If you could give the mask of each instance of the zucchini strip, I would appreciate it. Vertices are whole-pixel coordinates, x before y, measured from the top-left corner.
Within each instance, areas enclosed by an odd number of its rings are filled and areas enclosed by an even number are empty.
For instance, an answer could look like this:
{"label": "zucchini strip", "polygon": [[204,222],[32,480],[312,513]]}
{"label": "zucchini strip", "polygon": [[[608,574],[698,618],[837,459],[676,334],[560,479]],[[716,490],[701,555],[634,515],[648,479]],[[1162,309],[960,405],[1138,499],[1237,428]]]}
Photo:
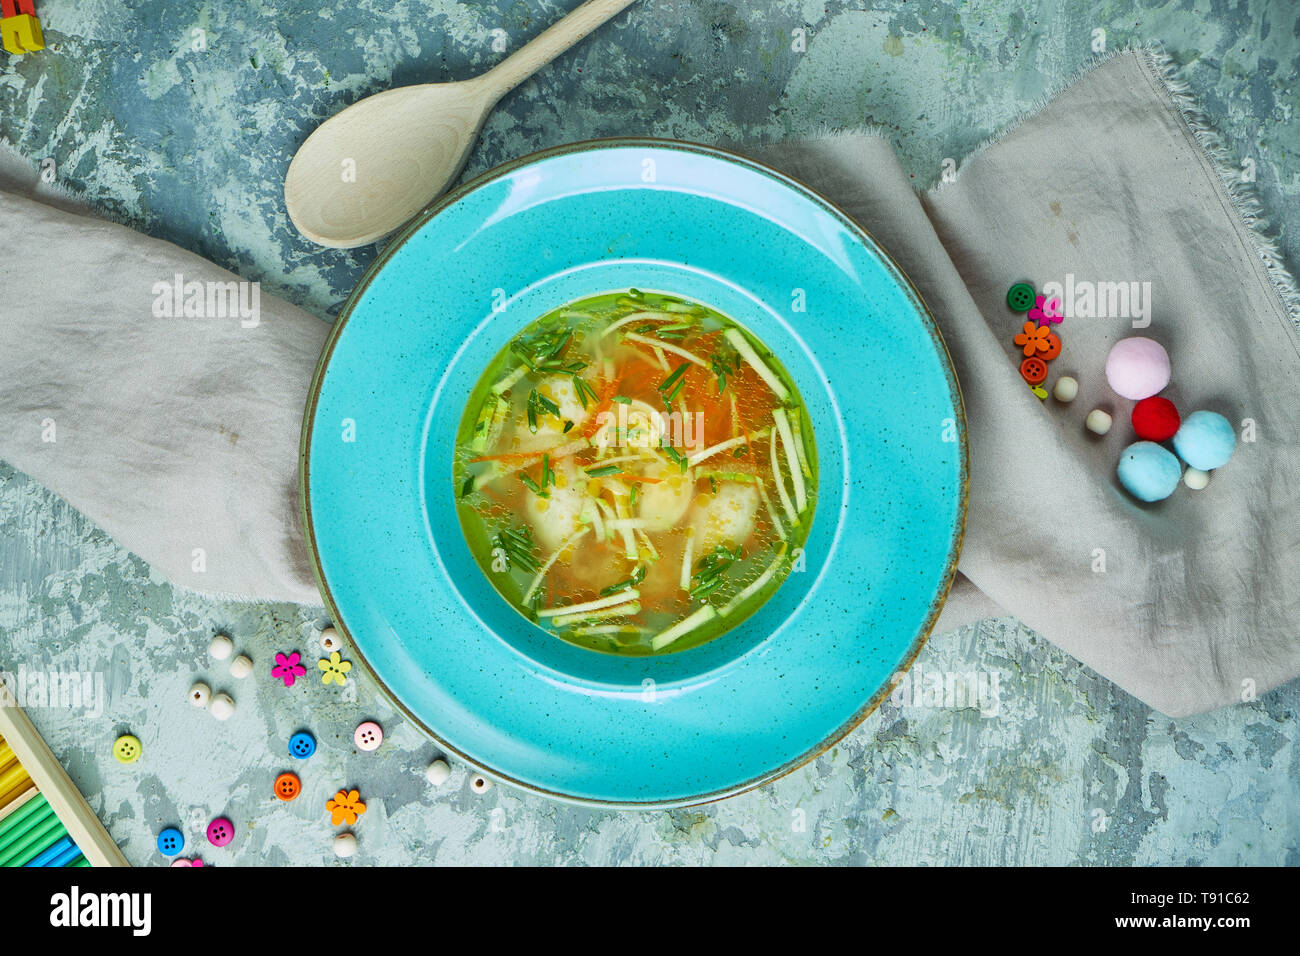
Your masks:
{"label": "zucchini strip", "polygon": [[770,429],[765,428],[753,433],[749,436],[742,435],[729,439],[696,453],[688,458],[688,464],[693,467],[703,461],[717,453],[737,446],[747,444],[751,438],[760,438],[765,437],[770,433]]}
{"label": "zucchini strip", "polygon": [[708,368],[707,364],[695,354],[681,348],[659,340],[650,338],[633,333],[628,333],[623,337],[627,340],[652,347],[656,347],[675,354],[701,367]]}
{"label": "zucchini strip", "polygon": [[491,390],[495,395],[499,396],[505,391],[509,389],[523,377],[528,371],[528,367],[522,364],[515,369],[501,380],[492,386]]}
{"label": "zucchini strip", "polygon": [[611,595],[580,604],[542,609],[537,612],[539,618],[573,615],[600,610],[624,603],[633,602],[639,597],[639,592],[634,588],[629,588]]}
{"label": "zucchini strip", "polygon": [[751,365],[780,401],[784,402],[788,397],[788,391],[773,372],[759,357],[756,351],[741,332],[735,328],[728,328],[723,334],[746,362]]}
{"label": "zucchini strip", "polygon": [[678,321],[680,316],[669,313],[646,311],[631,314],[613,323],[600,333],[597,339],[602,339],[609,334],[630,323],[640,321]]}
{"label": "zucchini strip", "polygon": [[556,627],[563,627],[583,621],[603,621],[618,617],[631,616],[640,612],[641,606],[639,602],[635,600],[595,612],[582,612],[557,616],[552,618],[550,623]]}
{"label": "zucchini strip", "polygon": [[795,410],[791,420],[791,425],[795,439],[795,446],[801,470],[806,478],[811,480],[812,476],[811,468],[808,461],[802,426],[803,415],[801,410]]}
{"label": "zucchini strip", "polygon": [[565,540],[545,562],[531,583],[522,600],[523,604],[527,605],[529,601],[549,570],[562,552],[568,548],[575,542],[589,532],[592,528],[583,528]]}
{"label": "zucchini strip", "polygon": [[769,439],[770,465],[774,480],[782,506],[788,520],[792,527],[797,524],[797,517],[785,487],[784,481],[781,475],[776,449],[777,436],[771,435]]}
{"label": "zucchini strip", "polygon": [[786,460],[790,470],[795,497],[796,512],[801,513],[805,510],[807,503],[806,490],[803,478],[803,473],[798,461],[791,432],[788,416],[784,408],[776,408],[773,413],[777,428],[785,453]]}
{"label": "zucchini strip", "polygon": [[744,601],[764,587],[777,572],[784,561],[786,546],[784,542],[778,546],[776,559],[762,573],[758,578],[729,601],[722,609],[720,613],[724,616],[736,610]]}
{"label": "zucchini strip", "polygon": [[760,477],[756,476],[759,492],[775,531],[782,542],[786,542],[787,538],[785,531],[777,515],[770,497],[767,491],[765,484]]}
{"label": "zucchini strip", "polygon": [[717,611],[711,604],[706,604],[688,616],[654,637],[651,642],[652,649],[657,651],[677,640],[688,633],[706,624],[719,615]]}

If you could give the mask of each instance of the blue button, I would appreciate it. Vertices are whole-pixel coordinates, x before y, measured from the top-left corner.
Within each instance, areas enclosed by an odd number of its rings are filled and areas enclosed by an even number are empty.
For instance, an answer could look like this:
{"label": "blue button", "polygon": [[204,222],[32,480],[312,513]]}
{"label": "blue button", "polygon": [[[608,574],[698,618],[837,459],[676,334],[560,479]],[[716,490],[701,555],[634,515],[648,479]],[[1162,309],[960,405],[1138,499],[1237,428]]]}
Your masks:
{"label": "blue button", "polygon": [[157,845],[159,852],[165,856],[172,857],[180,853],[185,843],[184,835],[177,829],[169,827],[163,830],[158,834]]}
{"label": "blue button", "polygon": [[310,733],[304,732],[298,732],[293,735],[289,742],[289,752],[291,756],[300,759],[305,759],[311,756],[316,750],[316,742]]}

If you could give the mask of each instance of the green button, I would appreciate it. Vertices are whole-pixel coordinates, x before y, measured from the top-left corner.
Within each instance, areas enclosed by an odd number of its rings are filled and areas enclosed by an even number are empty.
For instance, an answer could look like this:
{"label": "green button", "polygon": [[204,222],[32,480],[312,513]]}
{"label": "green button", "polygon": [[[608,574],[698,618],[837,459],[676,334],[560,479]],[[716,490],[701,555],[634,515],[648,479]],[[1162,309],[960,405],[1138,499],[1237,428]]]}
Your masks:
{"label": "green button", "polygon": [[1036,291],[1033,286],[1023,282],[1012,285],[1008,291],[1007,296],[1007,303],[1013,311],[1022,313],[1027,312],[1036,302]]}
{"label": "green button", "polygon": [[134,762],[141,756],[142,748],[140,741],[134,736],[129,734],[118,737],[113,746],[113,755],[120,763],[129,764]]}

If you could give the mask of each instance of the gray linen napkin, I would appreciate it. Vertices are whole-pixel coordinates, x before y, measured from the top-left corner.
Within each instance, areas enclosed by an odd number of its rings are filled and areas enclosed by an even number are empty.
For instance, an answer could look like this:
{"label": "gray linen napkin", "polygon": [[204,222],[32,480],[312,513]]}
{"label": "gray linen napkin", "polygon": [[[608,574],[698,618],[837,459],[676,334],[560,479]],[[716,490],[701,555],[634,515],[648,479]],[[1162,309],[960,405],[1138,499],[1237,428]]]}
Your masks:
{"label": "gray linen napkin", "polygon": [[[965,398],[972,460],[971,496],[961,573],[937,629],[1009,612],[1150,705],[1177,717],[1249,698],[1300,674],[1300,594],[1293,585],[1300,538],[1297,388],[1300,354],[1292,314],[1296,292],[1247,223],[1252,209],[1226,184],[1183,95],[1163,80],[1158,58],[1141,50],[1110,58],[1009,135],[963,162],[954,180],[918,198],[885,139],[862,133],[768,147],[757,155],[823,192],[863,224],[902,265],[933,309],[955,363]],[[241,598],[319,603],[298,529],[295,476],[298,429],[308,383],[326,328],[301,310],[263,295],[256,327],[233,319],[155,318],[151,310],[158,281],[232,281],[236,277],[174,247],[43,204],[0,193],[0,231],[49,253],[22,267],[0,258],[0,282],[42,288],[39,304],[0,300],[0,456],[60,493],[174,583]],[[1182,487],[1167,502],[1145,507],[1128,498],[1114,479],[1119,451],[1132,440],[1128,403],[1109,392],[1101,370],[1110,344],[1131,333],[1149,335],[1167,345],[1175,373],[1167,394],[1184,413],[1209,407],[1246,426],[1234,459],[1199,493]],[[1012,337],[1023,321],[1004,305],[1005,288],[1018,279],[1066,282],[1150,282],[1150,320],[1070,317],[1058,328],[1066,347],[1052,369],[1080,380],[1074,404],[1040,403],[1021,381]],[[1117,425],[1104,439],[1084,431],[1083,418],[1093,406],[1111,410]]]}

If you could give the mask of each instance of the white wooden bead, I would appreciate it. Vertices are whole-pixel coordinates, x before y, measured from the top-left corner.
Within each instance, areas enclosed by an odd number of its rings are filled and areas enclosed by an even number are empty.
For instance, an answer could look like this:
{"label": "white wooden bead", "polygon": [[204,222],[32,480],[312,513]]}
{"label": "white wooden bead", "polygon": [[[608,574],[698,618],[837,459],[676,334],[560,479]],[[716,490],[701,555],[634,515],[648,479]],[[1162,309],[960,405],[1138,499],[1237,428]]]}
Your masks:
{"label": "white wooden bead", "polygon": [[450,768],[447,762],[440,758],[434,760],[426,769],[425,774],[427,781],[434,786],[440,786],[447,781],[450,775]]}
{"label": "white wooden bead", "polygon": [[1207,486],[1209,479],[1209,474],[1202,470],[1188,467],[1183,477],[1184,482],[1187,487],[1194,490],[1202,490]]}
{"label": "white wooden bead", "polygon": [[323,649],[330,652],[340,650],[342,646],[342,641],[336,629],[332,627],[326,627],[321,631],[320,638],[320,643]]}
{"label": "white wooden bead", "polygon": [[472,776],[470,783],[471,789],[478,794],[483,794],[487,792],[492,788],[492,781],[479,773]]}
{"label": "white wooden bead", "polygon": [[196,682],[190,689],[188,697],[190,704],[198,708],[206,708],[209,703],[211,695],[209,686],[201,682]]}
{"label": "white wooden bead", "polygon": [[244,679],[252,673],[253,669],[253,662],[247,656],[239,655],[231,662],[230,669],[231,676],[237,679]]}
{"label": "white wooden bead", "polygon": [[334,853],[341,858],[349,858],[355,855],[357,851],[357,840],[354,834],[350,832],[344,832],[337,835],[333,842]]}
{"label": "white wooden bead", "polygon": [[235,702],[230,696],[224,693],[220,693],[211,698],[210,711],[213,717],[220,721],[224,721],[230,718],[235,712]]}
{"label": "white wooden bead", "polygon": [[1056,399],[1064,404],[1070,402],[1078,395],[1078,384],[1077,380],[1069,376],[1062,376],[1056,382],[1053,390],[1053,394]]}
{"label": "white wooden bead", "polygon": [[208,650],[210,655],[217,660],[225,660],[229,658],[233,651],[233,642],[229,637],[223,634],[217,634],[211,640]]}
{"label": "white wooden bead", "polygon": [[1112,425],[1112,419],[1110,415],[1104,411],[1099,409],[1095,409],[1088,414],[1085,423],[1086,427],[1091,431],[1099,435],[1105,435],[1110,429]]}

